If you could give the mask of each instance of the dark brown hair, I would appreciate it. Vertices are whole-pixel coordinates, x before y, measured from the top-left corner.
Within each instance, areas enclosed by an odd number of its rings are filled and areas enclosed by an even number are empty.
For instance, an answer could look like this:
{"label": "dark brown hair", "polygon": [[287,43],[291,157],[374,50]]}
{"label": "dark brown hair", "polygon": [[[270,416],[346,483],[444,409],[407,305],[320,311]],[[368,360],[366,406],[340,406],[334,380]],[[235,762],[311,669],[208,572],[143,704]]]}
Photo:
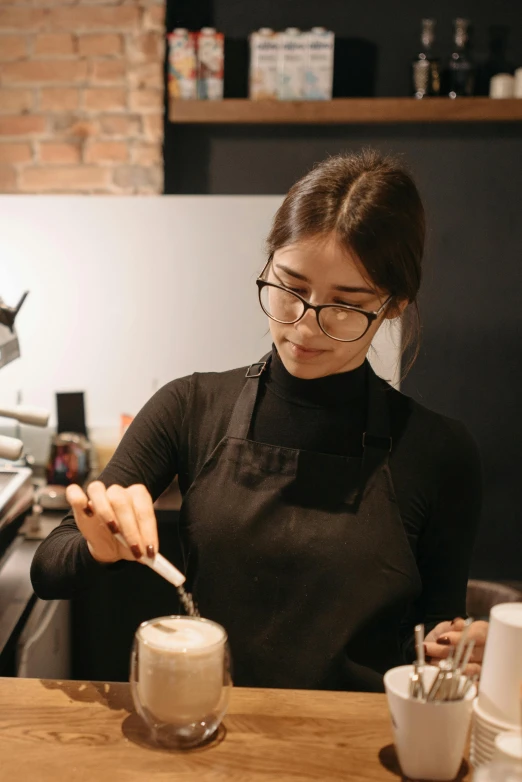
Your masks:
{"label": "dark brown hair", "polygon": [[403,377],[414,363],[419,351],[420,325],[417,296],[421,280],[421,266],[425,237],[425,214],[420,196],[412,177],[397,159],[367,148],[358,154],[333,156],[318,164],[291,188],[276,215],[267,242],[268,254],[272,255],[278,249],[301,240],[334,234],[341,245],[356,255],[373,284],[393,296],[393,302],[407,300],[409,304],[402,316],[402,354],[408,349],[409,357],[403,370]]}

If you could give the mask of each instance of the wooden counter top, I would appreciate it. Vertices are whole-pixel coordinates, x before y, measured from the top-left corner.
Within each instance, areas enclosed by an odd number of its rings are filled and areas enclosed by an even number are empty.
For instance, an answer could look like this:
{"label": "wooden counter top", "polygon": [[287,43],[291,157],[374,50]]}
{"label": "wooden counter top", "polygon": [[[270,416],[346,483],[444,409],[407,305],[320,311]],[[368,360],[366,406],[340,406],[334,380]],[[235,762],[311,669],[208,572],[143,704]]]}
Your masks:
{"label": "wooden counter top", "polygon": [[[129,686],[122,683],[110,683],[0,678],[0,781],[25,780],[29,782],[149,782],[155,780],[213,782],[278,782],[354,780],[364,782],[399,779],[400,775],[393,746],[385,696],[372,694],[278,690],[234,689],[224,727],[217,739],[205,747],[183,753],[148,746],[145,728],[133,710]],[[470,772],[464,761],[459,778],[466,779]]]}

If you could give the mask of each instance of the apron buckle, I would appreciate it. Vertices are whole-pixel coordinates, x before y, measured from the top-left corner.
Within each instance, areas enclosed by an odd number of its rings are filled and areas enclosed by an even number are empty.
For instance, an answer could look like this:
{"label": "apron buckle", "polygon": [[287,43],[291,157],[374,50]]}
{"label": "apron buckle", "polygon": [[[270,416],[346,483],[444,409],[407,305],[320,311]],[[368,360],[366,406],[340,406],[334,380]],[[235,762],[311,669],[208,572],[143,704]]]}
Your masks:
{"label": "apron buckle", "polygon": [[363,448],[368,447],[378,448],[385,450],[392,451],[392,437],[380,437],[372,435],[368,433],[364,432],[363,434],[362,441]]}
{"label": "apron buckle", "polygon": [[[255,378],[260,376],[265,369],[268,362],[264,361],[262,362],[257,362],[252,364],[248,367],[246,372],[245,377],[250,378]],[[257,367],[259,369],[252,369]]]}

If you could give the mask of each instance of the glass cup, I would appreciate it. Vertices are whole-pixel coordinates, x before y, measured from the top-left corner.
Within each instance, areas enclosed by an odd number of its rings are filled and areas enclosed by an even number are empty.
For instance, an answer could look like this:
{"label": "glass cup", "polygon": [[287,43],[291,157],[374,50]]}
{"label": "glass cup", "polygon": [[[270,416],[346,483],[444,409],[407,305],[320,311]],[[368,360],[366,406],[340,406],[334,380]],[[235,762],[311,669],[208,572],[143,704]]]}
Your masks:
{"label": "glass cup", "polygon": [[165,616],[142,623],[136,631],[131,655],[130,676],[131,691],[136,710],[147,726],[154,743],[175,748],[188,748],[196,746],[211,737],[217,730],[227,710],[232,683],[230,671],[230,656],[226,632],[220,624],[199,617]]}

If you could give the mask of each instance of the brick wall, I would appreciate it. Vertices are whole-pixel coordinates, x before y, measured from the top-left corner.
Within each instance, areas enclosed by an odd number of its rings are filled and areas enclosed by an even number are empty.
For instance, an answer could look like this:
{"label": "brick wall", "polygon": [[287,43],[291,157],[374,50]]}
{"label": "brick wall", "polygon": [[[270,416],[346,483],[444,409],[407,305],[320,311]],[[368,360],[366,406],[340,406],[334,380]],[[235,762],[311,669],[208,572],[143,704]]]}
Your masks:
{"label": "brick wall", "polygon": [[164,0],[0,0],[0,193],[161,193],[163,186],[162,148],[163,120]]}

